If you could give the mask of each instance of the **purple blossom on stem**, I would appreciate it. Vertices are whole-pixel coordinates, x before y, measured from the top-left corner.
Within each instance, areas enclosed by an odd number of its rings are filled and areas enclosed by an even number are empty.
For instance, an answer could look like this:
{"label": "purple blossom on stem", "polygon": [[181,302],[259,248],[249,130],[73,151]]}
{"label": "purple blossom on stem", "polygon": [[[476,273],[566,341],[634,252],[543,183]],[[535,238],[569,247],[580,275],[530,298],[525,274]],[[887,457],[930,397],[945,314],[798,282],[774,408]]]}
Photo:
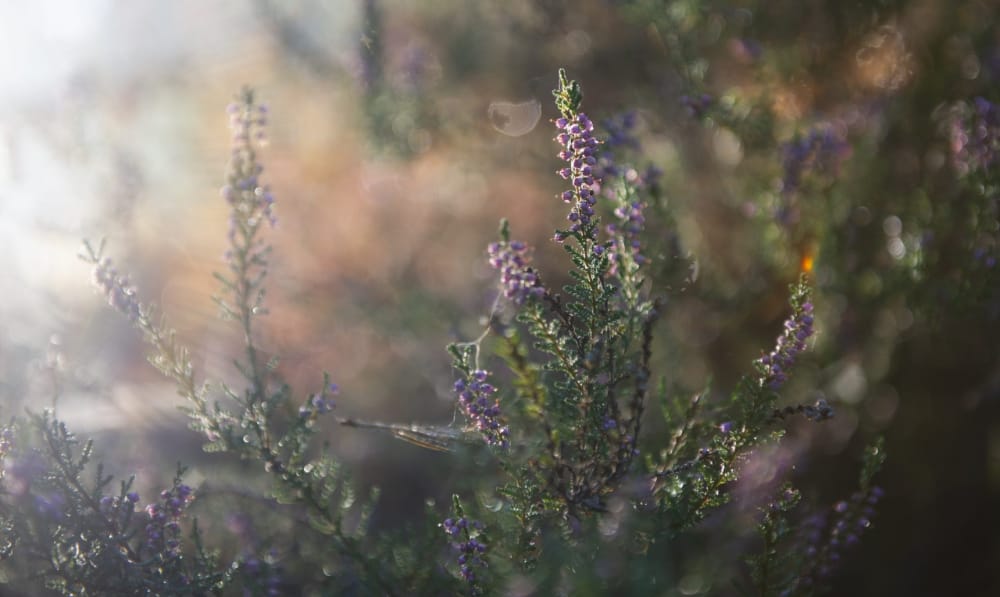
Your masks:
{"label": "purple blossom on stem", "polygon": [[[570,233],[581,233],[595,241],[597,232],[592,220],[595,214],[596,197],[595,192],[599,187],[599,181],[594,170],[597,163],[596,150],[599,142],[593,134],[594,124],[582,111],[570,116],[559,117],[555,122],[556,127],[560,132],[555,138],[562,148],[558,156],[568,164],[557,172],[562,178],[571,181],[572,188],[563,192],[560,199],[572,206],[567,219],[571,222]],[[565,237],[557,236],[556,241],[562,241]]]}
{"label": "purple blossom on stem", "polygon": [[504,296],[519,305],[533,298],[540,298],[545,294],[545,290],[541,283],[535,270],[529,265],[531,261],[530,251],[527,245],[520,241],[503,241],[491,243],[488,247],[489,262],[492,267],[500,271]]}
{"label": "purple blossom on stem", "polygon": [[242,595],[248,597],[255,595],[278,596],[284,594],[282,590],[282,573],[281,566],[275,563],[276,555],[272,550],[263,560],[252,554],[246,555],[240,563],[240,569],[246,575],[249,587],[244,588]]}
{"label": "purple blossom on stem", "polygon": [[619,241],[612,246],[610,254],[611,258],[611,267],[610,272],[613,276],[625,262],[625,256],[628,255],[635,264],[642,265],[647,260],[641,253],[641,243],[640,236],[644,228],[645,220],[643,213],[645,203],[637,199],[620,205],[615,209],[614,214],[618,219],[618,223],[612,223],[607,226],[607,233],[613,237],[618,237]]}
{"label": "purple blossom on stem", "polygon": [[790,195],[799,189],[806,173],[813,172],[835,177],[839,174],[840,165],[850,155],[851,149],[842,130],[830,124],[824,124],[812,128],[803,136],[799,136],[783,144],[782,149],[784,174],[782,179],[781,190],[783,195]]}
{"label": "purple blossom on stem", "polygon": [[600,193],[611,199],[615,198],[617,192],[610,186],[602,183],[616,177],[622,177],[631,186],[637,189],[646,188],[655,185],[662,174],[661,170],[651,165],[643,173],[622,161],[619,153],[638,152],[642,147],[634,132],[637,122],[636,112],[629,111],[601,122],[601,126],[604,136],[597,153],[597,163],[594,169],[595,177],[595,191]]}
{"label": "purple blossom on stem", "polygon": [[117,269],[113,267],[112,260],[108,258],[103,258],[98,261],[94,267],[93,274],[93,282],[101,291],[110,306],[127,316],[133,322],[137,321],[142,315],[142,309],[137,297],[137,290],[130,282],[128,275],[118,273]]}
{"label": "purple blossom on stem", "polygon": [[488,372],[481,370],[473,370],[467,378],[456,381],[454,387],[458,397],[462,410],[473,425],[484,437],[488,445],[502,449],[509,448],[509,427],[503,424],[500,414],[499,400],[493,398],[497,388],[487,382]]}
{"label": "purple blossom on stem", "polygon": [[998,164],[998,149],[1000,149],[1000,107],[980,96],[973,100],[971,107],[967,104],[959,104],[950,123],[950,138],[954,164],[960,176],[989,170]]}
{"label": "purple blossom on stem", "polygon": [[254,595],[282,595],[282,568],[279,563],[278,552],[273,549],[264,554],[260,553],[258,534],[253,519],[248,513],[238,511],[228,515],[226,519],[226,529],[235,535],[240,545],[239,569],[244,575],[244,589],[242,594],[247,597]]}
{"label": "purple blossom on stem", "polygon": [[621,115],[602,122],[602,127],[608,136],[600,146],[595,169],[595,191],[616,202],[617,206],[614,211],[617,221],[606,225],[606,233],[617,241],[608,245],[611,262],[609,273],[614,276],[625,263],[625,256],[630,255],[635,263],[641,265],[646,258],[640,253],[641,243],[639,238],[645,223],[643,211],[647,204],[637,198],[637,191],[654,185],[661,172],[651,165],[644,174],[620,160],[616,154],[618,150],[637,151],[641,146],[633,131],[636,125],[636,116],[634,112],[627,112]]}
{"label": "purple blossom on stem", "polygon": [[[261,217],[266,218],[272,226],[277,222],[273,211],[274,199],[269,186],[259,184],[263,168],[256,159],[256,149],[267,141],[264,128],[267,123],[268,107],[254,103],[252,93],[247,90],[241,96],[240,101],[230,104],[227,109],[230,117],[229,124],[232,134],[232,151],[227,185],[222,189],[222,196],[234,209],[233,219],[240,218],[253,225]],[[236,234],[237,222],[231,221],[230,238]]]}
{"label": "purple blossom on stem", "polygon": [[[621,150],[630,151],[639,151],[640,143],[634,132],[637,118],[635,112],[629,111],[601,122],[601,127],[605,135],[597,156],[597,163],[594,170],[598,179],[608,178],[624,174],[626,167],[621,164],[616,153]],[[604,189],[605,194],[609,193],[609,189]]]}
{"label": "purple blossom on stem", "polygon": [[821,398],[816,401],[814,405],[808,405],[803,408],[804,415],[807,419],[818,422],[830,419],[835,415],[833,409],[825,399]]}
{"label": "purple blossom on stem", "polygon": [[463,516],[457,518],[449,518],[442,522],[442,527],[446,534],[453,539],[452,546],[459,554],[457,560],[462,577],[466,582],[473,583],[477,581],[476,573],[477,569],[485,568],[486,563],[482,556],[486,550],[486,545],[476,537],[482,529],[482,524],[477,521],[471,521]]}
{"label": "purple blossom on stem", "polygon": [[628,111],[616,116],[605,120],[601,123],[607,134],[604,144],[605,151],[623,147],[628,149],[637,150],[641,147],[639,141],[634,135],[634,131],[637,121],[637,114],[633,111]]}
{"label": "purple blossom on stem", "polygon": [[333,397],[339,393],[339,387],[337,384],[328,382],[323,392],[311,395],[308,401],[304,405],[299,408],[299,415],[304,418],[313,417],[330,412],[334,409],[336,404]]}
{"label": "purple blossom on stem", "polygon": [[808,288],[801,282],[795,287],[792,298],[793,314],[784,322],[783,329],[773,350],[756,361],[755,364],[761,376],[762,385],[773,390],[779,389],[787,379],[787,373],[806,346],[806,340],[813,335],[813,306],[808,300]]}
{"label": "purple blossom on stem", "polygon": [[868,490],[855,492],[850,499],[837,502],[828,514],[819,513],[806,520],[803,526],[804,552],[807,557],[806,569],[798,580],[798,586],[810,587],[826,580],[830,577],[841,559],[844,548],[858,544],[861,536],[870,527],[877,503],[885,493],[879,486],[872,486]]}
{"label": "purple blossom on stem", "polygon": [[680,102],[690,116],[696,118],[702,118],[707,112],[714,102],[714,98],[708,94],[701,94],[696,96],[686,95],[681,95]]}
{"label": "purple blossom on stem", "polygon": [[101,513],[115,524],[126,526],[131,518],[140,499],[139,493],[132,491],[123,496],[102,496],[99,500],[99,507]]}
{"label": "purple blossom on stem", "polygon": [[161,502],[149,504],[145,510],[150,519],[145,528],[145,546],[154,553],[163,554],[164,557],[177,557],[180,553],[180,541],[181,531],[179,522],[185,510],[194,498],[193,491],[188,485],[179,484],[169,490],[165,490],[160,494]]}

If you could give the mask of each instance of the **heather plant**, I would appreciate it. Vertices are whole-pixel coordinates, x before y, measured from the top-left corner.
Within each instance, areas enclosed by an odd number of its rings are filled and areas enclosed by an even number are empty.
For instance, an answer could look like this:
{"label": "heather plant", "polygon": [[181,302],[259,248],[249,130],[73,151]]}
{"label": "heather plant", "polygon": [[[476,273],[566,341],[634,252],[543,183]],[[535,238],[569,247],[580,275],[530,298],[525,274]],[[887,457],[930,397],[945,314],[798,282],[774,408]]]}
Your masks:
{"label": "heather plant", "polygon": [[976,97],[970,102],[962,102],[953,106],[946,120],[952,160],[966,195],[963,226],[966,232],[963,246],[965,261],[971,275],[963,281],[969,294],[990,300],[995,306],[997,281],[997,261],[1000,250],[1000,207],[997,196],[1000,191],[1000,181],[997,177],[997,149],[1000,144],[1000,107],[983,97]]}
{"label": "heather plant", "polygon": [[[182,465],[167,488],[151,499],[138,495],[129,479],[112,491],[112,480],[94,460],[92,443],[80,444],[53,412],[35,413],[4,428],[0,441],[3,476],[0,480],[0,555],[6,580],[23,591],[41,587],[65,594],[535,594],[670,593],[683,576],[684,546],[715,532],[747,537],[737,515],[742,507],[760,508],[761,551],[741,567],[742,555],[724,563],[723,582],[741,582],[755,595],[813,594],[822,590],[840,560],[871,524],[881,491],[873,481],[885,455],[878,441],[867,450],[858,491],[820,516],[796,513],[802,494],[787,481],[776,493],[734,491],[747,478],[748,462],[780,446],[787,426],[798,415],[818,423],[834,416],[826,399],[790,404],[780,393],[806,355],[817,327],[811,279],[804,274],[790,284],[789,312],[773,346],[745,366],[747,372],[734,387],[716,389],[710,385],[693,397],[678,392],[654,360],[658,321],[670,305],[671,294],[652,279],[686,267],[670,230],[650,241],[648,210],[656,210],[658,222],[670,221],[654,169],[634,161],[641,147],[628,137],[629,117],[607,121],[608,138],[582,109],[583,89],[561,70],[555,95],[558,175],[567,187],[554,199],[567,205],[565,223],[552,237],[568,256],[568,283],[558,289],[532,264],[532,247],[514,238],[506,220],[485,253],[498,274],[498,295],[480,337],[448,347],[453,360],[455,407],[466,425],[442,428],[404,423],[379,425],[330,414],[352,398],[326,373],[316,375],[316,391],[299,398],[259,347],[258,319],[267,314],[266,283],[271,253],[264,236],[276,220],[276,201],[265,181],[260,151],[269,113],[248,89],[228,109],[232,139],[229,172],[221,194],[229,209],[228,248],[216,303],[240,333],[244,353],[235,360],[240,385],[205,378],[175,333],[98,245],[84,244],[99,292],[143,334],[153,366],[175,383],[191,428],[220,463],[229,457],[257,465],[269,488],[257,500],[268,505],[257,519],[236,512],[230,525],[243,543],[239,552],[223,555],[196,523],[202,488],[186,485]],[[448,509],[428,501],[426,514],[403,529],[381,529],[371,523],[379,492],[360,496],[346,468],[325,441],[324,419],[343,425],[386,428],[396,436],[474,464],[478,475],[456,487]],[[805,153],[826,151],[827,145],[810,141]]]}

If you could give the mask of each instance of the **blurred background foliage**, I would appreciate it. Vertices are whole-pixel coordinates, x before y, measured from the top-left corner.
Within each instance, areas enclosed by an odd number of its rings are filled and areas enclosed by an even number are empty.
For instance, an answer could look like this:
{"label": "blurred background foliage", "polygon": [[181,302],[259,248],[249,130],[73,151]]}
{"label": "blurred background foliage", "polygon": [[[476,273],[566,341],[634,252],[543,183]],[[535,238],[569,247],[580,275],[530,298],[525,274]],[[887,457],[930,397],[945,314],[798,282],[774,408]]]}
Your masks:
{"label": "blurred background foliage", "polygon": [[[226,501],[246,491],[239,467],[222,473],[175,409],[180,400],[146,363],[139,338],[88,289],[86,266],[75,259],[81,237],[108,237],[110,254],[164,310],[204,370],[232,380],[230,357],[239,341],[210,302],[225,243],[226,206],[220,195],[228,149],[224,106],[245,82],[270,104],[269,148],[263,158],[279,216],[262,347],[281,358],[280,371],[303,396],[326,368],[341,387],[341,416],[447,424],[455,413],[445,343],[477,337],[496,291],[484,255],[501,215],[509,218],[515,235],[536,245],[538,267],[551,278],[565,266],[563,250],[548,240],[563,216],[549,97],[559,66],[584,85],[584,109],[596,121],[633,111],[644,162],[660,168],[659,202],[648,219],[653,292],[670,296],[654,352],[673,393],[696,393],[709,381],[722,397],[775,337],[786,312],[787,284],[806,270],[815,280],[819,337],[786,393],[790,402],[826,397],[838,411],[833,422],[794,429],[784,445],[800,479],[824,500],[851,486],[860,446],[875,433],[885,433],[890,459],[881,479],[887,493],[875,528],[847,561],[836,594],[992,594],[1000,589],[1000,322],[996,187],[956,168],[949,126],[975,96],[1000,101],[1000,27],[995,3],[969,0],[776,1],[622,0],[474,2],[369,0],[139,3],[95,0],[80,3],[42,2],[1,8],[4,44],[0,90],[0,276],[7,290],[0,305],[0,392],[4,416],[52,405],[79,434],[94,435],[110,469],[155,489],[167,483],[177,459],[191,465],[191,482],[206,482],[198,506],[221,543],[238,535]],[[376,525],[396,526],[421,512],[426,497],[442,498],[466,476],[445,454],[424,451],[372,432],[330,426],[328,439],[364,485],[382,486]],[[686,563],[688,595],[707,590],[712,564]],[[688,254],[696,264],[692,273],[679,266]]]}

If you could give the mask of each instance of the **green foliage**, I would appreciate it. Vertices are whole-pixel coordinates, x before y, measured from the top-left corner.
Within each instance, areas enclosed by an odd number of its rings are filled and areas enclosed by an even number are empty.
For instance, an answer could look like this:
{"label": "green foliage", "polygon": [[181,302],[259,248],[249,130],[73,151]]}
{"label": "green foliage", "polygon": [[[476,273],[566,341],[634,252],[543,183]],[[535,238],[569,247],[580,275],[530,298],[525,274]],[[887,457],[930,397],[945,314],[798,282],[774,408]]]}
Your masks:
{"label": "green foliage", "polygon": [[[66,595],[94,595],[219,593],[228,584],[227,575],[220,571],[215,557],[203,549],[197,524],[189,529],[193,547],[188,554],[150,549],[146,515],[134,510],[139,499],[132,489],[133,480],[122,481],[117,490],[112,489],[113,476],[105,475],[102,464],[93,464],[93,443],[81,442],[49,411],[29,416],[28,423],[11,441],[17,446],[4,454],[5,470],[0,498],[0,526],[5,531],[1,567],[8,582],[29,580],[37,586]],[[174,481],[175,488],[180,486],[183,469],[179,469]]]}
{"label": "green foliage", "polygon": [[[491,458],[496,465],[469,482],[476,499],[453,497],[450,517],[438,526],[434,506],[405,532],[377,530],[370,524],[380,493],[360,497],[345,467],[318,435],[319,423],[333,408],[337,387],[324,372],[321,389],[300,401],[279,374],[275,357],[265,362],[257,343],[256,319],[266,313],[265,284],[271,250],[263,242],[264,222],[273,221],[271,192],[262,183],[255,142],[266,119],[252,92],[245,90],[230,110],[235,142],[224,196],[231,208],[230,246],[217,305],[242,334],[244,354],[233,363],[241,378],[239,386],[201,378],[177,336],[101,253],[87,243],[84,256],[111,305],[129,317],[152,349],[151,363],[177,385],[193,430],[205,436],[205,450],[260,465],[270,488],[260,519],[274,536],[246,547],[227,564],[205,548],[198,524],[192,524],[190,544],[180,545],[179,520],[193,493],[177,476],[144,516],[135,512],[130,480],[114,495],[105,495],[111,480],[98,464],[91,472],[92,445],[82,445],[48,413],[31,418],[44,448],[33,452],[46,463],[24,491],[5,480],[0,528],[7,529],[0,553],[12,562],[21,557],[46,560],[39,570],[45,586],[69,594],[104,594],[115,591],[169,593],[220,592],[231,586],[259,595],[293,583],[302,592],[380,594],[503,594],[523,585],[540,594],[643,594],[675,584],[678,543],[697,533],[709,516],[723,516],[749,459],[782,439],[782,421],[797,412],[817,421],[830,417],[827,404],[778,407],[779,392],[812,333],[811,285],[805,274],[789,288],[791,312],[773,351],[756,360],[724,400],[709,388],[691,398],[675,393],[664,377],[654,378],[654,328],[670,296],[647,280],[652,267],[645,255],[643,210],[651,205],[668,214],[652,176],[638,177],[631,166],[607,164],[603,190],[612,200],[590,213],[599,185],[587,181],[598,164],[579,85],[560,70],[555,104],[567,122],[558,123],[574,189],[563,194],[578,225],[557,234],[568,256],[567,282],[557,293],[527,262],[527,247],[511,238],[510,225],[504,220],[490,255],[504,285],[521,284],[506,294],[518,311],[511,320],[500,316],[499,297],[486,330],[476,341],[450,345],[459,404],[469,423],[468,433],[433,433],[432,428],[337,419],[343,425],[384,428],[405,439],[437,449],[451,449],[455,439],[484,439],[489,450],[456,450],[455,458]],[[864,460],[860,492],[834,511],[841,516],[819,539],[806,538],[789,517],[800,496],[789,484],[764,512],[760,527],[765,549],[750,561],[750,577],[759,595],[823,579],[847,526],[867,527],[883,448],[878,443]],[[484,345],[506,364],[497,387],[482,366]],[[662,429],[640,441],[647,424],[646,412],[653,397],[658,397]],[[22,518],[24,495],[63,501]],[[814,555],[794,560],[784,546],[811,542],[818,547]],[[687,264],[676,249],[668,259]]]}

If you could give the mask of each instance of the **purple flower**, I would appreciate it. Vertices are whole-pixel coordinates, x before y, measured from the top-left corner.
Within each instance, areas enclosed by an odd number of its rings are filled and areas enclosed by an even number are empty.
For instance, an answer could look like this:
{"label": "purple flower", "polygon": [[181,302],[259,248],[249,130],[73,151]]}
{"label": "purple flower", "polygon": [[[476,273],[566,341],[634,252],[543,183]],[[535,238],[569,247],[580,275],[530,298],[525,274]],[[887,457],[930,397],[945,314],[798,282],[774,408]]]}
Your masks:
{"label": "purple flower", "polygon": [[152,552],[166,558],[172,558],[180,555],[180,520],[184,512],[194,498],[193,491],[188,485],[179,484],[168,490],[161,492],[159,502],[150,504],[144,509],[149,519],[145,528],[145,546]]}
{"label": "purple flower", "polygon": [[492,267],[500,271],[504,295],[515,303],[520,305],[532,298],[540,298],[545,294],[545,290],[541,283],[535,270],[529,265],[531,261],[529,249],[526,244],[520,241],[504,241],[491,243],[488,247],[489,262]]}
{"label": "purple flower", "polygon": [[797,296],[793,297],[794,312],[784,323],[783,330],[777,341],[775,348],[768,354],[763,356],[755,362],[763,385],[773,390],[779,389],[787,379],[787,373],[806,346],[806,340],[813,335],[813,305],[809,302],[798,302],[806,298],[807,292],[804,287],[800,287]]}
{"label": "purple flower", "polygon": [[[643,213],[646,204],[637,197],[635,191],[655,185],[661,172],[651,165],[643,174],[635,168],[621,161],[616,154],[619,150],[635,151],[640,148],[639,140],[633,135],[636,119],[635,112],[628,112],[601,123],[608,137],[600,145],[597,154],[597,164],[593,170],[595,181],[592,190],[617,202],[614,214],[618,221],[606,225],[606,231],[616,242],[608,244],[611,261],[610,274],[614,275],[624,263],[625,255],[630,255],[635,263],[641,265],[646,259],[640,252],[641,246],[639,237],[644,227],[645,221]],[[564,193],[564,200],[574,197],[570,190]],[[604,250],[595,248],[595,253],[600,254]],[[577,216],[570,214],[570,220]]]}
{"label": "purple flower", "polygon": [[817,400],[815,404],[810,406],[805,406],[803,409],[804,416],[808,419],[814,421],[821,421],[829,419],[833,417],[834,413],[833,409],[826,400],[821,398]]}
{"label": "purple flower", "polygon": [[561,177],[571,182],[573,188],[560,194],[563,201],[572,205],[567,219],[571,222],[570,233],[580,233],[596,241],[597,231],[592,221],[595,214],[594,207],[596,203],[595,189],[599,187],[599,180],[595,174],[596,158],[597,139],[593,134],[594,126],[592,121],[581,111],[570,118],[562,117],[555,121],[556,128],[561,131],[554,139],[563,149],[557,156],[568,164],[557,172]]}
{"label": "purple flower", "polygon": [[496,388],[487,382],[488,372],[481,370],[474,370],[467,378],[456,381],[454,388],[458,396],[460,406],[471,423],[484,437],[488,445],[502,449],[509,448],[509,427],[503,424],[500,414],[499,400],[492,397],[496,392]]}
{"label": "purple flower", "polygon": [[803,575],[797,580],[801,586],[809,586],[830,576],[841,559],[844,548],[858,543],[862,534],[871,526],[871,519],[874,514],[874,506],[883,494],[879,487],[873,486],[866,491],[860,491],[853,494],[850,499],[837,502],[831,509],[829,514],[817,514],[806,520],[802,528],[803,553],[807,556],[807,567]]}
{"label": "purple flower", "polygon": [[645,263],[646,259],[641,253],[641,243],[640,236],[644,228],[645,220],[643,213],[646,204],[639,200],[621,205],[615,209],[614,213],[619,222],[607,225],[607,233],[613,237],[618,237],[618,241],[612,246],[610,254],[612,258],[610,272],[613,276],[625,262],[625,256],[630,257],[633,262],[638,265]]}
{"label": "purple flower", "polygon": [[713,96],[706,94],[702,94],[697,96],[682,95],[680,99],[681,104],[690,116],[696,118],[702,118],[707,112],[714,102]]}
{"label": "purple flower", "polygon": [[790,195],[800,188],[803,178],[810,171],[833,177],[838,176],[841,163],[850,155],[851,149],[845,138],[845,134],[840,128],[830,124],[822,124],[812,128],[803,136],[799,136],[783,144],[782,148],[784,173],[781,186],[781,190],[784,195]]}
{"label": "purple flower", "polygon": [[[621,164],[618,159],[617,152],[621,150],[630,151],[638,151],[640,147],[639,139],[633,134],[637,119],[635,112],[629,111],[601,122],[601,129],[606,134],[597,156],[597,163],[594,170],[598,179],[623,175],[627,167]],[[610,191],[605,188],[604,193],[609,195]]]}
{"label": "purple flower", "polygon": [[[221,195],[234,209],[233,219],[240,218],[252,223],[261,217],[267,219],[272,226],[277,222],[273,211],[274,199],[269,187],[259,183],[263,168],[256,160],[256,149],[266,142],[264,128],[267,122],[268,107],[254,103],[253,94],[248,90],[242,93],[239,102],[231,104],[227,109],[232,136],[232,151],[227,185],[223,187]],[[235,235],[236,221],[231,221],[230,236]]]}
{"label": "purple flower", "polygon": [[953,159],[956,169],[961,176],[991,170],[998,162],[998,149],[1000,149],[1000,107],[981,97],[973,99],[972,105],[960,104],[955,108],[955,114],[950,123],[950,136]]}
{"label": "purple flower", "polygon": [[485,568],[486,563],[483,557],[486,551],[486,545],[478,539],[479,532],[483,529],[482,524],[477,521],[470,521],[463,516],[456,519],[448,518],[442,523],[442,527],[446,534],[454,540],[451,545],[459,554],[457,558],[460,572],[464,580],[470,583],[475,583],[477,579],[476,574],[477,569]]}
{"label": "purple flower", "polygon": [[131,284],[127,275],[119,274],[112,264],[111,258],[103,258],[95,266],[93,272],[93,282],[100,289],[107,300],[109,305],[125,315],[133,322],[137,321],[142,315],[141,305],[137,298],[137,290]]}
{"label": "purple flower", "polygon": [[285,594],[282,590],[282,568],[277,562],[277,553],[273,550],[261,559],[252,553],[245,554],[240,564],[240,568],[246,576],[250,586],[244,587],[243,596],[261,595],[275,596]]}
{"label": "purple flower", "polygon": [[332,396],[339,393],[339,388],[336,384],[330,383],[324,391],[320,393],[311,395],[306,404],[299,408],[299,416],[305,418],[330,412],[334,409],[336,404]]}

